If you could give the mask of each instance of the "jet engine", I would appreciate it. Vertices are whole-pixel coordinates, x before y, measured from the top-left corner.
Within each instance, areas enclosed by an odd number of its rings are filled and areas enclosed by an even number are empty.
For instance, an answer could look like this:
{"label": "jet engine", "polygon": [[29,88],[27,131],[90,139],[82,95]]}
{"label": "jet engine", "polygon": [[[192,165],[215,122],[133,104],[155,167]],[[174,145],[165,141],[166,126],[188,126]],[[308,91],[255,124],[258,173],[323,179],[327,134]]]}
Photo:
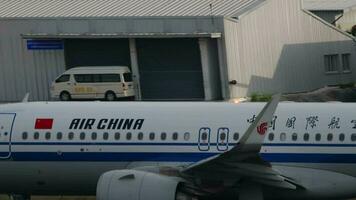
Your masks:
{"label": "jet engine", "polygon": [[148,172],[133,170],[115,170],[104,173],[100,178],[97,185],[97,200],[191,200],[192,198],[179,191],[179,185],[182,181],[180,178],[174,177],[165,176]]}

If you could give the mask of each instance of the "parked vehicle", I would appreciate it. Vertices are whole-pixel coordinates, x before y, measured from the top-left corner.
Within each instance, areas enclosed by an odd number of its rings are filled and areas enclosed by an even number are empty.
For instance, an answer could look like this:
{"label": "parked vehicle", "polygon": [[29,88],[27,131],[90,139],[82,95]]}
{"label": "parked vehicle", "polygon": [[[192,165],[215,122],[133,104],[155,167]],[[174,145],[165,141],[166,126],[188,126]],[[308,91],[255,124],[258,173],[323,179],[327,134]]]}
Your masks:
{"label": "parked vehicle", "polygon": [[56,79],[52,84],[51,89],[51,97],[57,99],[59,98],[62,101],[68,101],[72,99],[105,99],[109,101],[112,101],[119,98],[133,97],[135,94],[131,72],[129,68],[125,66],[97,66],[95,67],[79,67],[73,68],[68,70],[58,77]]}

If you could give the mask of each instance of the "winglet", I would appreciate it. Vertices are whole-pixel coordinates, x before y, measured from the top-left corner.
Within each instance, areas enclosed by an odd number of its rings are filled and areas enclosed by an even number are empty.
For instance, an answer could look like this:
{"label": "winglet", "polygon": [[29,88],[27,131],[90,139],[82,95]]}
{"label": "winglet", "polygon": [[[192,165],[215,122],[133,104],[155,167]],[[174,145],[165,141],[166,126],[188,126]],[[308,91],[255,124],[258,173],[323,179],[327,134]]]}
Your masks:
{"label": "winglet", "polygon": [[272,98],[264,107],[261,112],[260,112],[256,118],[256,120],[252,123],[243,136],[236,147],[234,148],[238,148],[240,152],[241,151],[255,151],[259,152],[261,148],[263,142],[268,130],[270,124],[272,120],[281,96],[281,94],[277,94],[272,97]]}
{"label": "winglet", "polygon": [[22,101],[23,103],[28,102],[29,98],[29,95],[31,94],[27,93],[26,93]]}

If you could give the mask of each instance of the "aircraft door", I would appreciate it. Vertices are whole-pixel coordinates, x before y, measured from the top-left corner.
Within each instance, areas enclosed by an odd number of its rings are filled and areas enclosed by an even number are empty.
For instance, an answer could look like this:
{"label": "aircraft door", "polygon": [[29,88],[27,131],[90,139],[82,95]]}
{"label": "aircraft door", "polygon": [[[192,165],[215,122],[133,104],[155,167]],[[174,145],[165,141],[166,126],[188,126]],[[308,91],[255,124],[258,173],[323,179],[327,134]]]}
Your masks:
{"label": "aircraft door", "polygon": [[228,142],[229,134],[229,129],[227,128],[220,128],[218,129],[217,140],[217,147],[218,151],[226,151],[228,150],[229,140]]}
{"label": "aircraft door", "polygon": [[6,159],[10,157],[11,151],[11,137],[14,120],[16,116],[16,114],[4,113],[0,113],[0,159]]}
{"label": "aircraft door", "polygon": [[211,129],[206,127],[205,128],[201,128],[199,131],[198,146],[200,151],[209,151],[210,149],[210,139]]}

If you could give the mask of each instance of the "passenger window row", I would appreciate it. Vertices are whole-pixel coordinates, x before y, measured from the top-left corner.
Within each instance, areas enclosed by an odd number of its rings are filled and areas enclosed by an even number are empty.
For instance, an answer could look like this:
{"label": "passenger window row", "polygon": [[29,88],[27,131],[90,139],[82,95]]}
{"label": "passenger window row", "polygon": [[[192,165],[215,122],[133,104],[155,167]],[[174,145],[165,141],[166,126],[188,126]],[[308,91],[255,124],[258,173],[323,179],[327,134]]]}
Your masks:
{"label": "passenger window row", "polygon": [[[96,132],[87,133],[85,132],[80,132],[79,135],[79,139],[81,140],[85,140],[88,136],[92,140],[97,140],[102,138],[104,140],[108,140],[110,134],[107,132],[102,133],[102,134],[99,139],[99,134]],[[54,133],[50,132],[46,132],[44,133],[44,137],[47,141],[48,140],[54,139],[61,140],[64,138],[64,134],[61,132]],[[167,140],[168,136],[166,132],[163,132],[159,134],[159,139],[163,141]],[[151,131],[148,135],[148,139],[152,141],[156,139],[156,133]],[[127,132],[125,135],[125,139],[128,140],[132,140],[134,137],[132,132]],[[73,132],[69,132],[66,137],[70,140],[74,140],[76,134]],[[185,132],[183,136],[184,141],[189,141],[191,137],[189,132]],[[116,132],[113,134],[114,140],[120,140],[121,138],[121,134],[120,132]],[[174,132],[171,136],[172,140],[176,141],[177,139],[178,141],[179,136],[178,132]],[[138,141],[139,140],[144,140],[144,134],[143,132],[139,132],[136,137]],[[40,132],[34,132],[33,135],[33,139],[35,140],[39,140],[40,136]],[[28,132],[23,132],[22,135],[22,139],[24,140],[28,140],[29,136]],[[239,132],[238,134],[237,132],[233,134],[233,139],[234,141],[238,141],[240,137]],[[202,140],[207,140],[208,136],[208,134],[204,132],[202,135]],[[221,140],[225,140],[226,139],[226,135],[227,134],[223,133],[219,135]]]}
{"label": "passenger window row", "polygon": [[[99,139],[108,140],[110,136],[111,135],[107,132],[102,133],[101,135],[96,132],[86,133],[88,132],[80,132],[79,134],[73,133],[75,132],[69,132],[66,137],[70,140],[74,140],[75,136],[80,135],[78,136],[80,140],[84,140],[88,137],[92,140],[97,140]],[[44,139],[49,140],[54,139],[61,140],[64,138],[64,134],[61,132],[54,133],[50,132],[45,132],[44,135]],[[157,134],[154,132],[150,132],[148,135],[148,139],[152,141],[156,139],[156,136],[156,135],[160,135],[157,138],[158,138],[163,141],[167,140],[168,136],[166,132],[163,132],[159,134]],[[135,136],[132,132],[126,132],[124,138],[127,140],[133,140]],[[145,136],[146,135],[142,132],[138,132],[136,136],[137,140],[144,140]],[[174,132],[171,136],[172,140],[176,141],[180,138],[178,132]],[[122,134],[119,132],[115,132],[113,135],[114,140],[120,140]],[[189,132],[185,132],[183,136],[184,141],[189,141],[190,139],[190,134]],[[39,140],[40,136],[40,132],[34,132],[33,135],[33,139],[35,140]],[[23,132],[22,135],[22,139],[24,140],[28,140],[29,136],[28,132]]]}
{"label": "passenger window row", "polygon": [[[305,133],[301,135],[296,133],[292,133],[291,138],[292,141],[298,141],[298,137],[301,136],[302,141],[308,142],[313,140],[311,134]],[[45,132],[43,137],[47,140],[55,139],[60,140],[64,139],[64,134],[61,132],[57,132],[56,134],[52,134],[52,132]],[[85,140],[87,136],[92,140],[100,139],[97,132],[88,133],[84,132],[79,132],[79,140]],[[159,139],[164,142],[168,137],[166,132],[159,133]],[[287,141],[287,134],[283,132],[279,134],[279,141]],[[134,138],[133,132],[127,132],[125,135],[125,139],[129,141]],[[156,139],[156,133],[151,131],[148,135],[148,139],[152,141]],[[314,141],[321,141],[322,137],[322,133],[315,133],[314,136]],[[334,134],[329,133],[325,136],[327,141],[334,141]],[[69,132],[67,135],[68,140],[74,140],[76,134],[73,132]],[[139,132],[136,137],[138,141],[144,140],[144,132]],[[346,136],[343,132],[338,135],[338,140],[342,142],[345,141]],[[121,132],[117,132],[113,134],[114,140],[121,140]],[[185,132],[182,138],[186,141],[190,141],[190,132]],[[109,132],[104,132],[101,136],[103,140],[108,140],[110,136]],[[39,140],[40,136],[40,132],[33,132],[33,140]],[[269,141],[275,141],[275,133],[269,133],[268,138]],[[174,141],[178,140],[179,136],[178,132],[174,132],[171,137]],[[29,134],[26,132],[22,132],[22,139],[25,140],[29,139]],[[356,142],[356,132],[350,135],[350,139],[352,142]],[[238,141],[240,137],[239,133],[234,133],[233,138],[234,141]],[[202,133],[202,139],[206,141],[208,136],[206,133]],[[222,140],[227,136],[221,133],[220,137],[224,137]]]}
{"label": "passenger window row", "polygon": [[[314,134],[314,138],[311,137],[313,136],[309,133],[305,133],[301,135],[300,134],[297,133],[292,133],[291,138],[292,141],[298,141],[298,139],[299,135],[301,136],[302,140],[306,142],[311,141],[314,139],[314,141],[321,141],[322,137],[322,135],[323,134],[319,133]],[[283,141],[282,142],[287,140],[287,134],[283,132],[279,134],[279,141]],[[331,141],[330,142],[334,140],[334,135],[336,134],[328,133],[326,136],[327,141]],[[339,135],[338,133],[338,140],[342,142],[345,141],[345,137],[346,138],[344,133],[340,133]],[[275,133],[269,133],[268,138],[269,141],[275,141]],[[352,133],[350,137],[350,140],[354,142],[356,141],[356,133]]]}

